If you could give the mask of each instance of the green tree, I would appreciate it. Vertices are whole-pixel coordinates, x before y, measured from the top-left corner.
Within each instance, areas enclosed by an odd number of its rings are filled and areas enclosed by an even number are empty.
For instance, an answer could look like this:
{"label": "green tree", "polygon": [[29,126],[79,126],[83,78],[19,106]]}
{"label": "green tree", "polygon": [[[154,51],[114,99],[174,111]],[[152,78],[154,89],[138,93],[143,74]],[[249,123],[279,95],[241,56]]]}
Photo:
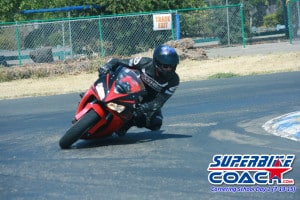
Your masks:
{"label": "green tree", "polygon": [[13,21],[14,21],[14,17],[17,12],[19,12],[19,7],[21,3],[21,1],[17,0],[1,0],[0,3],[0,19],[2,22]]}
{"label": "green tree", "polygon": [[91,9],[82,11],[74,11],[70,12],[72,17],[85,16],[105,14],[121,14],[133,12],[147,12],[161,10],[170,10],[183,8],[200,7],[205,6],[205,0],[67,0],[49,0],[45,1],[35,0],[0,0],[0,18],[2,22],[14,21],[29,20],[39,19],[60,18],[67,17],[66,12],[44,13],[26,14],[26,15],[19,13],[23,10],[41,9],[48,8],[53,8],[69,6],[84,5],[97,5],[104,6],[105,10],[103,11],[95,9]]}
{"label": "green tree", "polygon": [[267,27],[276,27],[277,24],[279,24],[279,22],[277,18],[276,13],[274,13],[264,16],[264,26]]}

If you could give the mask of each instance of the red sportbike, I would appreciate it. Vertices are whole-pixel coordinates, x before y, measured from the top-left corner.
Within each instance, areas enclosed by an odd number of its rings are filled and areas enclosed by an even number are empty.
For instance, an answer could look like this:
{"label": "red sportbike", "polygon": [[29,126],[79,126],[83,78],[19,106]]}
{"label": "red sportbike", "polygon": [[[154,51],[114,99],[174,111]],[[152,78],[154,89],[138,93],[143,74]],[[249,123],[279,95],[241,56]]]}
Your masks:
{"label": "red sportbike", "polygon": [[82,97],[81,101],[79,103],[72,126],[59,141],[59,144],[62,149],[66,149],[71,147],[73,143],[80,139],[91,139],[109,136],[120,129],[123,125],[133,117],[134,113],[134,107],[142,101],[142,97],[146,92],[144,85],[140,78],[140,73],[138,70],[130,69],[120,66],[113,72],[111,72],[104,75],[100,75],[98,79]]}

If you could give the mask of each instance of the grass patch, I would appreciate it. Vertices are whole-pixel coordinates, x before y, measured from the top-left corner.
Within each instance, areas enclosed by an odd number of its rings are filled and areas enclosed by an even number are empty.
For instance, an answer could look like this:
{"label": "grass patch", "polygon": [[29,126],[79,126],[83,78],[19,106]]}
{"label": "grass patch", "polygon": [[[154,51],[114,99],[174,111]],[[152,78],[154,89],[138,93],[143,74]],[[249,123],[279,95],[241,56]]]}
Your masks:
{"label": "grass patch", "polygon": [[239,76],[238,74],[230,73],[218,73],[213,75],[212,75],[207,78],[210,79],[214,79],[229,78]]}

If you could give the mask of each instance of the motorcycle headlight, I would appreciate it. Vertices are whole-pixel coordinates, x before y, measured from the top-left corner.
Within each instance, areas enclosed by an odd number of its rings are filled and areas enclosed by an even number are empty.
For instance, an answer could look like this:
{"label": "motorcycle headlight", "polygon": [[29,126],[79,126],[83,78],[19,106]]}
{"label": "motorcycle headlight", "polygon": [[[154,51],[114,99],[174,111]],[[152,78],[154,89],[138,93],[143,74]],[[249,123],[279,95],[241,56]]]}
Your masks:
{"label": "motorcycle headlight", "polygon": [[96,89],[99,96],[102,101],[105,97],[105,93],[103,85],[103,83],[99,83],[96,85]]}
{"label": "motorcycle headlight", "polygon": [[119,113],[123,112],[125,110],[125,106],[121,105],[111,102],[107,104],[107,107],[110,108],[110,109],[115,111]]}

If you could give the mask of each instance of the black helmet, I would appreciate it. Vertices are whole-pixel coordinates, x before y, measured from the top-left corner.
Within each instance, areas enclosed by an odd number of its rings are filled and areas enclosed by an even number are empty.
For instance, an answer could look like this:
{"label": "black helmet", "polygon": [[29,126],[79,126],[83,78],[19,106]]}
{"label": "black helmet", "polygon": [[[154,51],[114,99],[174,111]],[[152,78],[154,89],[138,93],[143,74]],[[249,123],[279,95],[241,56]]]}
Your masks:
{"label": "black helmet", "polygon": [[165,45],[161,45],[157,47],[156,47],[154,51],[153,56],[154,65],[157,69],[158,73],[166,78],[169,78],[171,74],[175,72],[177,65],[179,62],[179,57],[177,53],[173,47]]}

